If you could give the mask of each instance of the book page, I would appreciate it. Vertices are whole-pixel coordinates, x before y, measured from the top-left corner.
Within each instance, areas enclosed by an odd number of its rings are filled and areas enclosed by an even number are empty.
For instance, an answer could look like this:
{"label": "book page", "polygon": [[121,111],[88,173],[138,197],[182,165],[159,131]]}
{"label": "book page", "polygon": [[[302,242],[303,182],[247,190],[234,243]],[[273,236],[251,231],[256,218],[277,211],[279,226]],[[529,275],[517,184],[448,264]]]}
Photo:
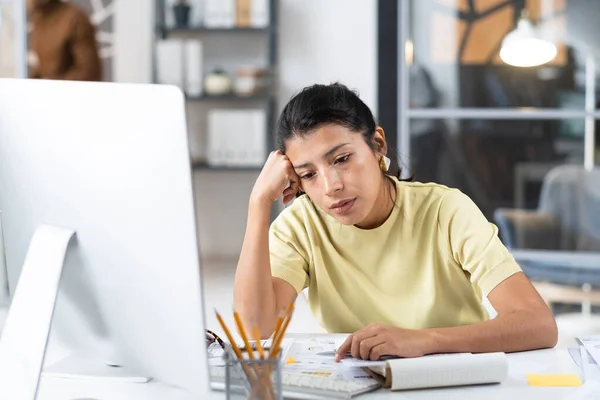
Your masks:
{"label": "book page", "polygon": [[389,360],[388,364],[392,375],[392,390],[465,385],[491,383],[497,383],[506,379],[508,371],[508,365],[505,353],[496,353],[474,354],[465,353],[461,354],[430,356],[418,358]]}
{"label": "book page", "polygon": [[356,380],[376,382],[369,374],[360,368],[346,365],[335,362],[335,350],[337,348],[332,340],[326,336],[322,337],[317,337],[294,341],[289,350],[289,357],[282,371],[285,374],[289,374],[309,376],[317,376],[333,380],[356,381]]}

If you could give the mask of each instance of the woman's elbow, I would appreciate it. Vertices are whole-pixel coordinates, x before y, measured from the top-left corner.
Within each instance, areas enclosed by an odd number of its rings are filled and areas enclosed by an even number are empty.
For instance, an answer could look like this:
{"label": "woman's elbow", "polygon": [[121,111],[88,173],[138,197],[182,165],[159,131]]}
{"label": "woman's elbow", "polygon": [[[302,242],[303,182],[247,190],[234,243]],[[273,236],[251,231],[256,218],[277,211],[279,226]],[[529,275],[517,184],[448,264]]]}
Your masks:
{"label": "woman's elbow", "polygon": [[558,341],[558,329],[556,321],[554,317],[551,312],[548,312],[537,316],[538,323],[536,324],[537,326],[535,330],[536,334],[535,335],[539,344],[539,348],[551,348],[556,346]]}
{"label": "woman's elbow", "polygon": [[274,331],[275,324],[275,320],[270,318],[266,318],[263,315],[261,318],[257,318],[256,314],[250,311],[244,309],[240,307],[239,315],[245,327],[253,332],[257,328],[259,336],[261,340],[269,339]]}

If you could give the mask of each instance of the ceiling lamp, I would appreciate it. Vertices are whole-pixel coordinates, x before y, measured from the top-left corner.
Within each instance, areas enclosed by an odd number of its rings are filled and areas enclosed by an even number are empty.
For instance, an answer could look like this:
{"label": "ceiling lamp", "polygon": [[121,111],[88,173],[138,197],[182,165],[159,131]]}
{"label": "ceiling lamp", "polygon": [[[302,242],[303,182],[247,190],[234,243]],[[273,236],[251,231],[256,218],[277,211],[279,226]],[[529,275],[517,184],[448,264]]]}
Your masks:
{"label": "ceiling lamp", "polygon": [[521,14],[516,29],[507,34],[503,40],[499,56],[503,62],[510,65],[520,67],[530,67],[542,65],[547,63],[555,58],[557,54],[557,48],[553,43],[538,36],[537,32],[529,18],[526,10],[524,9]]}

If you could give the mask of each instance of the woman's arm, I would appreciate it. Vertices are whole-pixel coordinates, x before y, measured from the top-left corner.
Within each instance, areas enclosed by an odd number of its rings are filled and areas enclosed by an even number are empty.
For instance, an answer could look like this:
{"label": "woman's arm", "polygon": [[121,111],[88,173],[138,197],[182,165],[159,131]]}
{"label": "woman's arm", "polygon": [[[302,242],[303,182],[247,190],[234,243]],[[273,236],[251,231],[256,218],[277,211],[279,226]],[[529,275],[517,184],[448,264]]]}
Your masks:
{"label": "woman's arm", "polygon": [[458,351],[467,347],[473,352],[482,351],[519,351],[554,346],[557,341],[557,329],[552,313],[524,274],[508,250],[499,239],[497,227],[489,222],[473,201],[461,192],[454,190],[448,192],[442,199],[439,212],[439,231],[442,237],[446,236],[450,253],[449,260],[468,273],[470,280],[483,290],[498,313],[497,317],[493,320],[470,326],[457,327],[451,330],[438,329],[428,332],[433,335],[435,352]]}
{"label": "woman's arm", "polygon": [[418,357],[428,354],[466,352],[474,353],[489,352],[512,352],[552,347],[557,343],[557,327],[552,314],[535,289],[523,273],[516,273],[502,282],[489,294],[488,298],[498,313],[497,317],[491,320],[471,325],[420,330],[409,330],[378,324],[373,324],[349,336],[343,345],[339,347],[336,358],[338,362],[347,352],[351,352],[354,357],[377,360],[384,355],[394,355],[404,357]]}
{"label": "woman's arm", "polygon": [[462,352],[510,352],[553,347],[557,344],[558,332],[555,320],[550,310],[531,283],[523,273],[516,273],[502,282],[488,294],[488,298],[498,314],[496,318],[478,324],[448,328],[427,329],[426,333],[430,340],[427,351],[429,353]]}
{"label": "woman's arm", "polygon": [[275,151],[270,154],[254,186],[249,202],[247,226],[234,281],[234,306],[247,326],[258,326],[262,338],[268,338],[273,332],[278,314],[280,309],[285,309],[296,296],[296,291],[292,285],[278,278],[274,278],[271,273],[269,237],[270,213],[273,203],[279,199],[283,193],[284,204],[291,201],[294,197],[299,185],[299,180],[286,156],[279,151]]}
{"label": "woman's arm", "polygon": [[257,325],[263,338],[269,337],[273,332],[276,320],[280,309],[286,307],[296,296],[295,289],[288,283],[278,278],[273,278],[271,274],[269,254],[269,230],[271,202],[266,203],[259,200],[250,200],[246,232],[236,272],[234,284],[234,302],[235,308],[240,314],[246,326]]}

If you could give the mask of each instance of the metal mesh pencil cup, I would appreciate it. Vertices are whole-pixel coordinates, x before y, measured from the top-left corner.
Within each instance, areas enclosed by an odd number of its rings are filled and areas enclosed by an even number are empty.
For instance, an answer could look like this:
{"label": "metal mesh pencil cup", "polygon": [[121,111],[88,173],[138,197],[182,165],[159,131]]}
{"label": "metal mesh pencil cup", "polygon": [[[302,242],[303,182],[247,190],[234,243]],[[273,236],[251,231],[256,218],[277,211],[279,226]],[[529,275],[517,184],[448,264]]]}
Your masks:
{"label": "metal mesh pencil cup", "polygon": [[238,359],[229,346],[224,354],[226,367],[225,374],[225,384],[226,400],[233,400],[244,399],[253,400],[283,400],[280,356],[262,359],[256,356],[254,360],[248,358]]}

